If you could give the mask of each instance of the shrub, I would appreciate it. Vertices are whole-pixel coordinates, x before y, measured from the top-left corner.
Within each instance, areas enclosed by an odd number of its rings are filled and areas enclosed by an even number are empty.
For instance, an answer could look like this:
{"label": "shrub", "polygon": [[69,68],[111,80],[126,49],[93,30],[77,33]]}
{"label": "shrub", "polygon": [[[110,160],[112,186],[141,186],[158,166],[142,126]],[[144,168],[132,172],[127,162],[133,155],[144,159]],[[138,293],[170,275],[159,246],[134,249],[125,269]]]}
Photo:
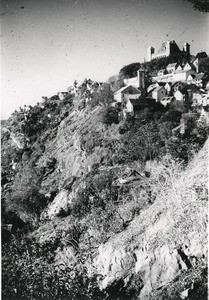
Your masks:
{"label": "shrub", "polygon": [[141,65],[140,63],[134,63],[130,64],[122,68],[119,73],[121,75],[125,78],[131,78],[137,76],[137,71],[140,69]]}
{"label": "shrub", "polygon": [[106,83],[105,82],[102,86],[92,93],[92,98],[89,102],[88,100],[88,105],[92,108],[93,108],[98,105],[101,105],[106,107],[110,105],[113,101],[113,99],[114,99],[112,90],[110,89],[110,85]]}
{"label": "shrub", "polygon": [[209,134],[209,126],[205,119],[199,119],[199,115],[196,113],[187,113],[182,116],[182,121],[184,125],[185,129],[183,134],[177,131],[174,135],[169,138],[167,145],[167,151],[175,158],[182,160],[186,163],[191,159],[194,154],[202,147],[206,140]]}
{"label": "shrub", "polygon": [[141,126],[142,127],[137,127],[138,123],[136,122],[129,132],[126,133],[123,137],[123,146],[119,148],[118,152],[116,154],[118,163],[126,162],[130,162],[135,160],[139,160],[141,162],[145,162],[146,160],[153,159],[161,154],[164,145],[160,138],[159,132],[156,124],[152,122]]}
{"label": "shrub", "polygon": [[102,122],[108,125],[110,125],[114,123],[117,124],[119,123],[119,119],[118,116],[119,110],[113,107],[108,107],[104,109],[102,117]]}
{"label": "shrub", "polygon": [[22,240],[14,238],[9,245],[3,247],[2,260],[2,296],[4,300],[26,299],[33,299],[37,300],[42,299],[51,300],[60,299],[64,300],[71,299],[76,300],[83,299],[85,300],[104,299],[104,294],[99,289],[96,282],[96,278],[88,279],[87,272],[79,257],[77,262],[73,268],[69,267],[58,272],[57,268],[53,260],[55,256],[54,246],[52,243],[48,243],[41,246],[33,241],[22,237]]}
{"label": "shrub", "polygon": [[15,176],[13,181],[12,190],[10,194],[10,201],[8,198],[9,204],[8,202],[9,206],[12,205],[12,207],[16,207],[18,209],[23,209],[29,212],[38,213],[38,215],[46,204],[46,200],[44,196],[41,194],[39,192],[41,182],[41,178],[32,165],[28,163],[23,166]]}

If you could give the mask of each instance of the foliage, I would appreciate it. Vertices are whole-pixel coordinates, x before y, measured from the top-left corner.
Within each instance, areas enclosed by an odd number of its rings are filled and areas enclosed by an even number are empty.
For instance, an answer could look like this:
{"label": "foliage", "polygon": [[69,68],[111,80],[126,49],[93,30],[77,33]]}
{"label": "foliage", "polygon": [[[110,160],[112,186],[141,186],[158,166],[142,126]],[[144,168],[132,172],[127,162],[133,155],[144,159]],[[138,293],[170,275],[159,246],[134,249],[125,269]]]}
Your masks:
{"label": "foliage", "polygon": [[102,113],[102,122],[106,124],[107,125],[111,125],[113,123],[117,124],[119,123],[119,119],[118,116],[119,110],[116,108],[112,107],[108,107],[104,109]]}
{"label": "foliage", "polygon": [[119,74],[123,76],[125,78],[129,78],[136,77],[137,75],[137,71],[141,68],[141,64],[139,63],[133,63],[131,64],[130,64],[126,66],[123,67],[119,72]]}
{"label": "foliage", "polygon": [[205,119],[199,119],[199,115],[196,113],[190,113],[192,112],[183,115],[182,122],[185,128],[184,134],[178,131],[168,140],[167,147],[168,152],[172,154],[172,156],[178,159],[183,160],[186,164],[193,156],[204,144],[209,134],[209,126]]}
{"label": "foliage", "polygon": [[205,57],[207,58],[201,58],[199,61],[199,72],[206,73],[208,76],[209,74],[209,57]]}
{"label": "foliage", "polygon": [[189,288],[187,300],[193,300],[200,299],[204,300],[208,299],[208,294],[207,283],[208,275],[207,268],[199,263],[195,268],[191,268],[188,272],[184,273],[178,278],[173,282],[172,282],[167,286],[157,291],[153,291],[150,296],[150,300],[178,300],[180,297],[180,291],[183,291]]}
{"label": "foliage", "polygon": [[93,130],[87,133],[82,135],[80,140],[81,146],[82,149],[86,151],[88,155],[94,152],[95,147],[98,147],[102,145],[102,137],[100,133],[94,130]]}
{"label": "foliage", "polygon": [[181,64],[187,62],[188,58],[186,53],[182,52],[181,53],[173,54],[168,57],[159,58],[157,59],[153,59],[152,61],[143,63],[142,66],[147,72],[153,76],[156,76],[158,71],[166,68],[168,64],[176,62]]}
{"label": "foliage", "polygon": [[204,13],[208,13],[209,11],[209,5],[208,0],[184,0],[193,4],[193,8],[196,10],[200,11]]}
{"label": "foliage", "polygon": [[112,186],[113,178],[115,173],[109,172],[103,172],[94,174],[94,172],[89,174],[86,178],[86,184],[85,188],[79,190],[78,192],[72,208],[72,213],[74,216],[82,218],[88,213],[92,211],[96,207],[101,207],[105,209],[107,202],[115,201],[117,198],[117,188]]}
{"label": "foliage", "polygon": [[104,106],[107,107],[113,102],[113,93],[111,89],[109,84],[103,84],[102,86],[92,93],[92,97],[91,101],[88,102],[88,105],[92,108],[93,108],[98,105]]}
{"label": "foliage", "polygon": [[135,119],[133,116],[129,115],[126,116],[128,117],[119,124],[121,124],[119,128],[119,132],[120,134],[124,134],[125,132],[130,130],[133,125],[134,125]]}
{"label": "foliage", "polygon": [[39,214],[42,210],[45,205],[46,205],[46,201],[45,197],[41,194],[39,192],[41,182],[41,178],[34,168],[31,164],[25,164],[15,176],[14,179],[10,196],[10,200],[8,203],[8,209],[12,209],[15,207],[23,208],[29,212],[37,213]]}
{"label": "foliage", "polygon": [[135,123],[131,130],[123,135],[123,145],[118,151],[115,158],[118,163],[130,162],[133,161],[138,160],[141,162],[145,163],[146,160],[153,159],[160,155],[161,149],[163,145],[161,140],[159,134],[157,126],[154,122],[147,123],[139,126],[140,121]]}
{"label": "foliage", "polygon": [[123,74],[120,73],[119,75],[110,77],[108,80],[109,83],[111,87],[111,90],[114,92],[118,91],[119,89],[125,86],[124,82],[124,78]]}
{"label": "foliage", "polygon": [[16,238],[8,245],[4,246],[3,251],[2,264],[3,268],[2,295],[4,300],[23,299],[50,299],[48,300],[59,299],[66,300],[70,298],[74,300],[84,299],[88,300],[99,299],[104,299],[103,293],[99,291],[94,278],[89,279],[84,265],[78,261],[74,268],[63,271],[61,278],[58,273],[55,265],[53,261],[55,254],[52,243],[47,246],[47,251],[44,251],[45,244],[41,246],[32,240],[22,237],[22,240]]}

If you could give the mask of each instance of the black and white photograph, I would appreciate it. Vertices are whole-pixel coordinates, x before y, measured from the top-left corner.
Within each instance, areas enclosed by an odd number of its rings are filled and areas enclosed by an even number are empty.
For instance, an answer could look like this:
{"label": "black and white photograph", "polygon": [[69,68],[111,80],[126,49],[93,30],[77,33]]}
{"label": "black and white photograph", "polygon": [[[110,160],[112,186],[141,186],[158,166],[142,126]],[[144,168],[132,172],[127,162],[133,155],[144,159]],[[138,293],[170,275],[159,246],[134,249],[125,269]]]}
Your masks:
{"label": "black and white photograph", "polygon": [[208,300],[208,224],[209,116],[209,0],[1,0],[0,8],[1,36],[1,219],[1,300]]}

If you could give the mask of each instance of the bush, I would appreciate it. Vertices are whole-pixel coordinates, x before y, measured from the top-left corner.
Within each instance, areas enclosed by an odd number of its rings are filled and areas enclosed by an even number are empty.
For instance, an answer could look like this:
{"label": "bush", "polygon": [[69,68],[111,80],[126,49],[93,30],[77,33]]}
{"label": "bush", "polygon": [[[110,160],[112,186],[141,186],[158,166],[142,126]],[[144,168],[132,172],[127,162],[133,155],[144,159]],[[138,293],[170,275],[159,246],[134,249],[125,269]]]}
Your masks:
{"label": "bush", "polygon": [[104,109],[102,117],[102,122],[108,125],[110,125],[114,123],[117,124],[119,123],[119,118],[118,116],[119,110],[113,107],[108,107]]}
{"label": "bush", "polygon": [[153,122],[138,127],[139,122],[136,122],[129,132],[125,133],[123,137],[123,144],[118,150],[114,157],[118,163],[130,162],[136,160],[138,160],[143,163],[147,160],[153,159],[159,156],[163,150],[164,144],[160,138],[160,137],[157,125]]}
{"label": "bush", "polygon": [[129,78],[136,77],[137,75],[137,71],[141,68],[141,64],[139,63],[133,63],[131,64],[130,64],[122,68],[119,73],[121,75],[125,78]]}
{"label": "bush", "polygon": [[22,167],[16,175],[15,175],[12,187],[12,190],[10,194],[10,202],[8,198],[8,205],[14,207],[16,207],[16,209],[23,209],[29,212],[35,213],[39,214],[43,208],[46,204],[46,200],[44,196],[41,194],[39,192],[41,182],[41,178],[32,165],[28,163],[23,166]]}
{"label": "bush", "polygon": [[199,151],[204,144],[209,134],[209,126],[205,119],[199,119],[199,115],[196,113],[189,113],[182,115],[182,123],[185,129],[183,133],[177,132],[169,138],[167,145],[167,151],[175,158],[184,161],[186,164],[190,160],[197,151]]}
{"label": "bush", "polygon": [[28,300],[32,299],[37,300],[41,299],[52,300],[59,299],[66,300],[70,299],[77,300],[81,299],[85,300],[104,299],[104,294],[99,289],[96,282],[96,278],[89,279],[85,268],[78,258],[76,265],[58,272],[57,268],[53,261],[55,254],[54,244],[50,243],[41,246],[33,241],[22,237],[22,240],[14,238],[11,243],[3,248],[2,259],[2,295],[3,299],[8,300],[23,299]]}

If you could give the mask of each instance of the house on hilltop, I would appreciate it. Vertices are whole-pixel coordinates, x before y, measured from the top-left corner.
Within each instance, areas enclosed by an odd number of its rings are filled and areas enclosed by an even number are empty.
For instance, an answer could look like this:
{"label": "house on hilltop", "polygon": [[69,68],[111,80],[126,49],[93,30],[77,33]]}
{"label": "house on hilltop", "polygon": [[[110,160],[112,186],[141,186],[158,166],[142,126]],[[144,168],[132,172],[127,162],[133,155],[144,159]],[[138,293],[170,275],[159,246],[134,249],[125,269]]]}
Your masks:
{"label": "house on hilltop", "polygon": [[134,115],[139,111],[144,108],[151,107],[155,105],[155,99],[151,98],[145,98],[141,96],[140,95],[139,99],[129,99],[127,103],[123,112],[125,117],[127,113],[133,115]]}
{"label": "house on hilltop", "polygon": [[179,63],[173,63],[169,64],[166,68],[168,73],[174,73],[179,65],[177,64]]}
{"label": "house on hilltop", "polygon": [[165,69],[162,69],[158,71],[157,76],[161,76],[166,74],[169,72]]}
{"label": "house on hilltop", "polygon": [[188,83],[197,85],[199,87],[203,87],[205,85],[207,77],[205,73],[200,73],[198,74],[192,74],[188,76],[187,81]]}
{"label": "house on hilltop", "polygon": [[156,102],[160,102],[162,98],[164,98],[165,97],[167,92],[165,88],[163,87],[165,86],[159,86],[155,88],[151,91],[151,95],[150,95],[154,100],[155,98]]}
{"label": "house on hilltop", "polygon": [[142,93],[139,89],[131,85],[129,85],[120,89],[116,92],[114,94],[114,100],[117,101],[117,102],[119,106],[125,105],[128,101],[130,99],[139,99]]}
{"label": "house on hilltop", "polygon": [[126,105],[126,112],[128,113],[135,114],[135,112],[140,110],[141,107],[139,99],[129,99]]}
{"label": "house on hilltop", "polygon": [[180,102],[188,101],[189,97],[189,94],[187,89],[186,87],[184,88],[180,89],[182,90],[177,90],[174,92],[174,96],[177,101],[182,101]]}

